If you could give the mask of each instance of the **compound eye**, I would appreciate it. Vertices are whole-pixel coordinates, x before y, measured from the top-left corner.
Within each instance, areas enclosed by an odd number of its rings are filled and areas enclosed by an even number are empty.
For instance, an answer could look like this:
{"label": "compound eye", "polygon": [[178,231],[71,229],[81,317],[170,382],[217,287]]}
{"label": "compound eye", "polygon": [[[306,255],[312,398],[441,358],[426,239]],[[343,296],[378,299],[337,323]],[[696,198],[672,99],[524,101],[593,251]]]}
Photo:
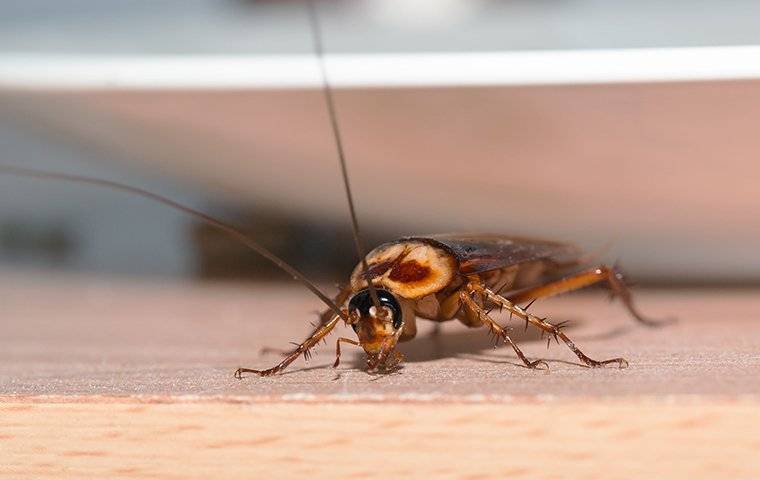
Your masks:
{"label": "compound eye", "polygon": [[394,313],[393,316],[393,323],[392,321],[393,326],[396,330],[400,329],[402,325],[402,320],[400,310],[398,313]]}
{"label": "compound eye", "polygon": [[[386,307],[390,312],[394,329],[399,329],[402,325],[402,314],[401,307],[393,294],[387,290],[379,289],[375,289],[381,306]],[[352,312],[358,311],[361,316],[370,316],[373,303],[369,289],[365,289],[355,294],[349,302],[349,311]]]}
{"label": "compound eye", "polygon": [[390,311],[393,326],[397,331],[402,325],[402,311],[400,305],[393,294],[386,290],[378,290],[377,292],[380,303]]}

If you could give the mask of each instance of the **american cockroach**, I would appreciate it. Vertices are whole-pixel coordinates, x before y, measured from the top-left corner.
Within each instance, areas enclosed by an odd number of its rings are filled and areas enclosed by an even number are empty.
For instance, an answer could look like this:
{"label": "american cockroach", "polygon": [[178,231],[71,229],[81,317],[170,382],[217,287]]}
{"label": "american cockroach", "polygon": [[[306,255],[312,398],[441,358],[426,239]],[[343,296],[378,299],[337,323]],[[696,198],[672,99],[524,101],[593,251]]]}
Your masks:
{"label": "american cockroach", "polygon": [[597,367],[612,364],[624,369],[629,363],[623,358],[596,360],[584,354],[566,334],[561,323],[553,323],[532,313],[519,304],[575,290],[598,283],[606,283],[636,320],[648,326],[660,325],[665,322],[646,318],[635,307],[620,270],[606,265],[584,268],[587,259],[578,248],[566,243],[493,234],[450,234],[410,236],[380,245],[365,255],[353,200],[333,97],[324,62],[320,28],[314,4],[307,1],[316,55],[322,76],[324,97],[339,160],[352,223],[355,244],[360,260],[351,275],[347,286],[331,299],[300,272],[231,224],[157,194],[142,189],[103,179],[0,165],[0,173],[33,178],[62,180],[106,187],[142,196],[191,215],[227,233],[264,257],[304,285],[328,307],[313,332],[278,364],[266,370],[239,368],[234,375],[240,379],[246,372],[266,376],[281,372],[300,356],[308,357],[311,349],[330,334],[341,321],[355,331],[357,339],[337,338],[335,367],[339,366],[342,343],[361,347],[366,352],[368,372],[387,372],[396,370],[403,358],[396,344],[413,339],[417,334],[416,318],[442,322],[456,319],[471,328],[485,328],[511,347],[527,368],[549,369],[545,360],[527,358],[509,335],[509,329],[498,323],[490,314],[493,309],[502,310],[547,334],[549,339],[562,340],[586,366]]}

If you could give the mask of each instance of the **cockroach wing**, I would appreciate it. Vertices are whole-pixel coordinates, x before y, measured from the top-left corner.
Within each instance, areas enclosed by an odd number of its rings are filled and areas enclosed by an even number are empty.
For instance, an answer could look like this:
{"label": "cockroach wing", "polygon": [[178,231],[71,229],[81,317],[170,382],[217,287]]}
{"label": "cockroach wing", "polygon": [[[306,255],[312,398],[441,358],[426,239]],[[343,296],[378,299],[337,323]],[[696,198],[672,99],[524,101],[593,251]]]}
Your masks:
{"label": "cockroach wing", "polygon": [[494,234],[435,234],[421,237],[411,237],[405,240],[414,240],[428,243],[443,248],[451,253],[459,261],[459,272],[463,274],[478,274],[527,262],[541,260],[547,260],[559,263],[571,262],[581,256],[581,250],[573,245],[559,242]]}

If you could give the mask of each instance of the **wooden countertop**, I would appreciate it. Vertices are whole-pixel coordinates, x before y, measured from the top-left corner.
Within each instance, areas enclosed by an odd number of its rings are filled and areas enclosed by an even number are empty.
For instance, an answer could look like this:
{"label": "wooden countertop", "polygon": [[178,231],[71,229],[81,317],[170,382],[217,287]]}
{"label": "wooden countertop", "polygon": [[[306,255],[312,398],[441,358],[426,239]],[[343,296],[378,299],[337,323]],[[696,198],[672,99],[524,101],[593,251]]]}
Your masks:
{"label": "wooden countertop", "polygon": [[637,291],[642,309],[652,315],[678,315],[678,324],[658,329],[642,328],[627,318],[622,308],[597,291],[539,302],[531,309],[556,320],[574,320],[568,334],[589,355],[600,358],[624,355],[630,362],[629,369],[587,369],[563,346],[553,345],[547,352],[545,341],[517,324],[515,334],[527,355],[549,359],[550,373],[527,371],[507,349],[492,350],[486,332],[445,323],[441,336],[432,338],[427,324],[414,342],[402,345],[408,359],[399,374],[371,376],[361,370],[361,355],[347,356],[341,368],[332,370],[334,341],[320,347],[309,365],[299,359],[283,376],[232,378],[236,366],[265,367],[277,362],[277,355],[258,353],[263,346],[282,347],[304,336],[319,302],[291,284],[183,284],[167,281],[7,274],[0,277],[0,478],[106,477],[111,478],[286,478],[387,478],[558,478],[567,476],[605,479],[647,477],[690,478],[751,478],[760,475],[758,429],[760,425],[760,301],[756,290],[710,290]]}

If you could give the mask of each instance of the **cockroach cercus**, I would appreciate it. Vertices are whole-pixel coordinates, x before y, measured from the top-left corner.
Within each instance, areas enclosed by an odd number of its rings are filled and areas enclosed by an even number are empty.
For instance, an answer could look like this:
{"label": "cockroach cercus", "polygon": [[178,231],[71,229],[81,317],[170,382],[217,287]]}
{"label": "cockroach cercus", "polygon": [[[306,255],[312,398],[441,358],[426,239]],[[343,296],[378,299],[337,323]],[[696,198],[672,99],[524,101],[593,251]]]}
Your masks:
{"label": "cockroach cercus", "polygon": [[301,355],[308,357],[311,348],[328,336],[341,321],[355,330],[357,339],[337,338],[335,368],[339,365],[342,343],[362,347],[366,354],[368,372],[390,372],[398,367],[404,356],[397,350],[397,343],[412,340],[417,333],[416,318],[442,322],[456,319],[471,328],[485,328],[511,347],[527,368],[549,369],[545,360],[530,360],[512,339],[507,328],[498,323],[490,314],[493,309],[502,310],[547,334],[549,339],[562,340],[584,364],[590,367],[613,365],[623,368],[629,364],[622,358],[595,360],[582,352],[558,324],[528,312],[521,303],[572,291],[601,282],[606,283],[635,319],[646,325],[655,326],[666,322],[646,318],[635,307],[621,272],[617,268],[604,265],[584,269],[587,258],[576,247],[565,243],[493,234],[452,234],[411,236],[380,245],[365,255],[355,211],[332,92],[324,63],[320,27],[314,5],[307,1],[316,55],[322,76],[324,97],[339,160],[353,228],[355,246],[360,259],[347,284],[335,298],[330,298],[300,272],[231,224],[157,194],[142,189],[103,179],[10,166],[0,165],[0,173],[31,178],[61,180],[112,188],[145,197],[193,216],[231,235],[299,281],[320,299],[328,308],[311,334],[274,367],[264,370],[240,368],[234,373],[239,379],[246,373],[268,376],[281,372]]}

